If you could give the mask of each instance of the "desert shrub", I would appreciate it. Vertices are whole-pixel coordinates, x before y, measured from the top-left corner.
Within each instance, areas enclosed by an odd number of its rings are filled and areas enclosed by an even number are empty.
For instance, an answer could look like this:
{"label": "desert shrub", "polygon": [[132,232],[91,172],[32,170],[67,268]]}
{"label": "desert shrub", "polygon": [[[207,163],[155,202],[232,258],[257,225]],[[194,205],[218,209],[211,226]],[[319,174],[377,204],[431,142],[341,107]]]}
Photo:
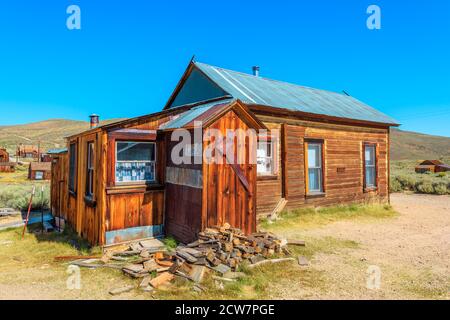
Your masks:
{"label": "desert shrub", "polygon": [[416,185],[418,181],[414,175],[400,175],[396,177],[396,179],[401,186],[403,190],[409,190],[414,191]]}
{"label": "desert shrub", "polygon": [[416,185],[416,191],[420,193],[431,194],[435,193],[434,192],[434,188],[432,183],[430,182],[432,181],[424,180],[419,182]]}
{"label": "desert shrub", "polygon": [[447,173],[445,172],[439,172],[436,176],[436,177],[443,178],[447,177]]}
{"label": "desert shrub", "polygon": [[[31,193],[32,186],[9,186],[0,190],[0,207],[6,207],[13,208],[19,210],[27,210]],[[33,198],[32,207],[33,210],[48,209],[50,200],[49,188],[48,187],[44,189],[43,197],[41,197],[41,189],[36,187],[36,193]]]}
{"label": "desert shrub", "polygon": [[447,194],[447,183],[442,182],[438,182],[433,184],[434,189],[434,193],[441,195],[443,195]]}
{"label": "desert shrub", "polygon": [[398,180],[397,177],[393,177],[390,182],[390,191],[393,192],[401,192],[403,190],[402,185]]}

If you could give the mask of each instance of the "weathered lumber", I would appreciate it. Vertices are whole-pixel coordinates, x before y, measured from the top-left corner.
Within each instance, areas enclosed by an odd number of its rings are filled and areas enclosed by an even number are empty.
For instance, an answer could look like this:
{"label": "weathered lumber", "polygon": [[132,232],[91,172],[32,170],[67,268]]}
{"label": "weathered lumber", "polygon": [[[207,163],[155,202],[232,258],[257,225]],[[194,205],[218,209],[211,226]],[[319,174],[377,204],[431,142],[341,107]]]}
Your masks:
{"label": "weathered lumber", "polygon": [[132,290],[134,289],[134,286],[130,285],[122,287],[113,289],[108,292],[112,295],[116,295],[131,291]]}
{"label": "weathered lumber", "polygon": [[291,261],[295,261],[295,259],[293,258],[282,258],[278,259],[268,259],[261,261],[258,262],[254,264],[249,265],[248,268],[254,268],[260,266],[264,264],[273,263],[277,263]]}
{"label": "weathered lumber", "polygon": [[294,245],[301,246],[305,246],[305,241],[302,240],[288,239],[287,242],[288,245]]}
{"label": "weathered lumber", "polygon": [[153,279],[149,282],[152,287],[157,288],[162,285],[170,281],[174,278],[174,275],[168,272],[164,272],[162,273]]}
{"label": "weathered lumber", "polygon": [[99,259],[103,257],[99,256],[92,256],[74,255],[70,256],[70,255],[68,256],[55,256],[54,259],[56,261],[67,261],[83,259]]}

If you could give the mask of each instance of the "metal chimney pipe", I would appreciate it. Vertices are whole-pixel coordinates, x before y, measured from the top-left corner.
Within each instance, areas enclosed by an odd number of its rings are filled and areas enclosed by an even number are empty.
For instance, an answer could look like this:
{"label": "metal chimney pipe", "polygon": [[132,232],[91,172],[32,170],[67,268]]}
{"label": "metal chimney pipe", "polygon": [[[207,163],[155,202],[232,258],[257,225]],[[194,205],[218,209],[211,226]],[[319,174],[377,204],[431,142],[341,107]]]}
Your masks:
{"label": "metal chimney pipe", "polygon": [[253,74],[254,76],[259,77],[259,75],[260,67],[258,66],[253,66],[252,68]]}
{"label": "metal chimney pipe", "polygon": [[90,126],[91,130],[92,128],[96,128],[99,124],[99,116],[95,114],[92,114],[89,116],[90,120]]}

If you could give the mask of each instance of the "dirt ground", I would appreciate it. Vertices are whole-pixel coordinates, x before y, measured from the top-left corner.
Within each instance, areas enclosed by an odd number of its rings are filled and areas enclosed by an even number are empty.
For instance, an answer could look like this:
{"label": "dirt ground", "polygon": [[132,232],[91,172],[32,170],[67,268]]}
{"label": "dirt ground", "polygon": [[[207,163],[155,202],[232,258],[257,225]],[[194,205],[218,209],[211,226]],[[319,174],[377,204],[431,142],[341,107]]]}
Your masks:
{"label": "dirt ground", "polygon": [[[359,246],[354,249],[346,249],[330,254],[320,254],[315,256],[311,262],[311,268],[322,271],[322,285],[319,290],[297,286],[293,291],[294,284],[281,282],[273,289],[273,298],[282,299],[444,299],[450,299],[450,196],[444,196],[409,194],[391,194],[391,205],[400,213],[397,217],[371,222],[342,221],[302,232],[303,236],[318,238],[329,236],[358,242]],[[369,270],[380,270],[379,286],[369,286],[373,289],[367,289],[367,279],[375,279],[374,274]],[[288,236],[298,236],[295,231],[285,233]]]}
{"label": "dirt ground", "polygon": [[[392,194],[391,203],[399,214],[389,218],[344,220],[300,230],[291,229],[283,232],[288,238],[305,239],[312,244],[334,239],[353,245],[313,254],[308,267],[301,267],[292,263],[291,268],[303,268],[305,277],[288,277],[271,282],[268,298],[273,299],[450,299],[450,196]],[[103,299],[113,298],[106,293],[120,281],[133,282],[129,280],[120,280],[124,277],[111,271],[99,270],[82,270],[85,288],[78,293],[66,291],[66,267],[55,265],[50,261],[41,261],[39,257],[29,261],[18,254],[11,259],[0,261],[0,269],[9,271],[0,273],[0,299]],[[123,299],[149,299],[151,296],[126,294],[114,298]],[[13,246],[0,236],[0,257],[2,246]],[[373,279],[371,289],[367,288],[367,279]],[[48,256],[45,252],[36,252],[44,257]],[[53,244],[59,248],[62,244]],[[367,272],[375,269],[375,273]]]}

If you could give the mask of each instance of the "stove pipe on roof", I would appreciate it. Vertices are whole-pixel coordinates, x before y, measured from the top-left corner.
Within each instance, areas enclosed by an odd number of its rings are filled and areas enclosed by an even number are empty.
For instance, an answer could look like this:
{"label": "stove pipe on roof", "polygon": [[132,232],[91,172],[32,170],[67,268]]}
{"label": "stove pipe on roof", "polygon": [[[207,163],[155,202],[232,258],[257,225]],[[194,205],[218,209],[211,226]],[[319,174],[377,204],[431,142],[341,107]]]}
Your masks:
{"label": "stove pipe on roof", "polygon": [[252,68],[253,74],[254,76],[259,77],[259,75],[260,67],[258,66],[253,66]]}
{"label": "stove pipe on roof", "polygon": [[92,128],[96,128],[99,124],[99,116],[95,114],[92,114],[89,116],[90,120],[90,126],[91,130]]}

